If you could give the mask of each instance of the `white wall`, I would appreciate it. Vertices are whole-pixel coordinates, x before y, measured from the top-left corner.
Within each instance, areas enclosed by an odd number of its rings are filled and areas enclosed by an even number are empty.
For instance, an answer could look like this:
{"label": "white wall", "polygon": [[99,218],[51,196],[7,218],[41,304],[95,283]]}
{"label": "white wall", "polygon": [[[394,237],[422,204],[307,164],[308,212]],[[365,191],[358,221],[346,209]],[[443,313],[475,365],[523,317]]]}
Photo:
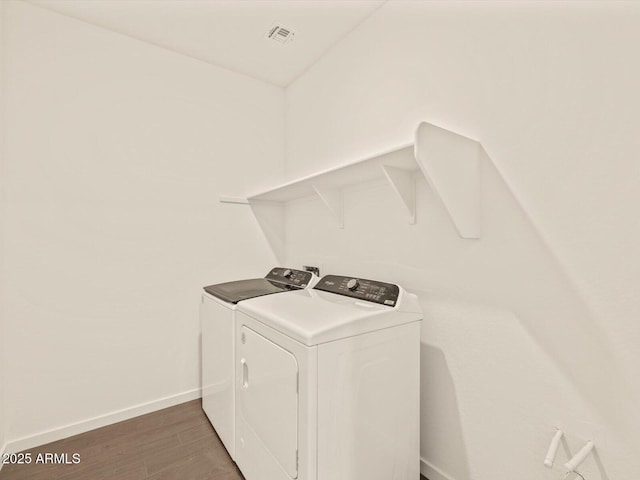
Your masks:
{"label": "white wall", "polygon": [[[390,2],[386,4],[286,90],[286,167],[290,178],[356,159],[411,141],[416,126],[423,119],[481,141],[490,156],[482,171],[483,237],[479,240],[460,240],[446,213],[424,181],[418,181],[418,225],[407,225],[404,213],[386,184],[365,184],[345,191],[345,228],[338,230],[319,201],[310,198],[288,207],[287,264],[318,262],[326,273],[342,273],[399,282],[420,295],[425,314],[422,338],[422,468],[431,480],[561,479],[561,464],[591,437],[598,447],[582,468],[588,480],[632,479],[640,469],[637,447],[640,442],[640,381],[636,370],[640,362],[639,283],[640,195],[637,153],[640,149],[640,95],[640,63],[638,59],[640,4],[629,3]],[[567,430],[567,438],[552,472],[541,465],[555,425]]]}
{"label": "white wall", "polygon": [[[4,160],[5,156],[4,147],[4,77],[4,56],[5,40],[4,36],[5,32],[4,21],[4,4],[0,1],[0,286],[2,283],[2,277],[4,270],[1,253],[3,249],[4,213]],[[3,293],[0,289],[0,454],[4,453],[5,439],[4,391],[4,319],[3,310],[1,306],[3,302]],[[0,469],[3,467],[0,463]]]}
{"label": "white wall", "polygon": [[199,295],[202,286],[224,280],[264,274],[275,261],[249,209],[217,202],[219,194],[240,191],[281,176],[283,151],[283,93],[282,89],[20,2],[5,2],[8,45],[6,53],[7,120],[4,273],[2,287],[6,342],[6,388],[7,437],[13,450],[161,406],[199,396]]}

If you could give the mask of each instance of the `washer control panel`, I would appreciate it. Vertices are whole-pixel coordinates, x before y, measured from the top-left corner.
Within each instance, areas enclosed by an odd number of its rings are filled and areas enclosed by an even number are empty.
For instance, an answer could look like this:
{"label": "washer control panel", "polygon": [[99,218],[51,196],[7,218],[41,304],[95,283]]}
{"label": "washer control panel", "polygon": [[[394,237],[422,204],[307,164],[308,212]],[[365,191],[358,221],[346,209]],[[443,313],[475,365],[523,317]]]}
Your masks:
{"label": "washer control panel", "polygon": [[266,279],[275,281],[289,285],[303,288],[307,286],[311,280],[313,274],[310,272],[287,268],[275,267],[266,275]]}
{"label": "washer control panel", "polygon": [[359,299],[393,307],[397,302],[399,294],[399,288],[397,285],[371,280],[352,277],[332,275],[323,276],[314,288],[315,289]]}

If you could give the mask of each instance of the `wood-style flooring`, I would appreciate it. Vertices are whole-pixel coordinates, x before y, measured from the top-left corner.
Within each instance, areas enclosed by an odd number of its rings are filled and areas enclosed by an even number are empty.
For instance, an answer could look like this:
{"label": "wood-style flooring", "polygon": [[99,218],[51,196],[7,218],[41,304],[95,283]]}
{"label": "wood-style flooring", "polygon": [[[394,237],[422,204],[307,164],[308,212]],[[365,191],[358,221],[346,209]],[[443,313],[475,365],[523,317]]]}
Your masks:
{"label": "wood-style flooring", "polygon": [[[5,465],[0,472],[0,480],[244,480],[201,409],[201,401],[198,399],[41,446],[27,450],[34,461],[28,465]],[[80,462],[76,464],[54,464],[34,463],[39,453],[67,454],[70,462],[74,453],[80,454]]]}
{"label": "wood-style flooring", "polygon": [[189,402],[104,427],[28,450],[34,460],[38,453],[68,453],[70,460],[73,453],[80,453],[80,462],[76,465],[35,464],[23,465],[5,465],[0,472],[0,480],[216,480],[244,480],[202,411],[200,399]]}

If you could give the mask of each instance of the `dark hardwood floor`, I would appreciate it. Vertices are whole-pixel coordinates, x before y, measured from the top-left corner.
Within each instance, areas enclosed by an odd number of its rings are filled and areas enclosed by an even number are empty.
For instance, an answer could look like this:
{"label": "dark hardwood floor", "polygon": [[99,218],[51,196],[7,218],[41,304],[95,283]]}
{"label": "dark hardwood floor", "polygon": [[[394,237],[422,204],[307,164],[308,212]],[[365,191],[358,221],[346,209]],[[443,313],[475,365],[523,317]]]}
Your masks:
{"label": "dark hardwood floor", "polygon": [[[30,465],[5,465],[0,472],[0,480],[198,480],[243,480],[241,476],[202,411],[200,399],[121,422],[28,450],[34,460]],[[70,462],[74,453],[80,454],[80,463],[75,465],[34,463],[39,453],[67,453]]]}
{"label": "dark hardwood floor", "polygon": [[[5,465],[0,472],[0,480],[244,480],[201,409],[200,399],[188,402],[24,451],[31,453],[32,463],[28,465]],[[80,454],[80,462],[76,464],[35,463],[37,456],[47,454],[67,454],[69,462],[73,461],[73,454]]]}

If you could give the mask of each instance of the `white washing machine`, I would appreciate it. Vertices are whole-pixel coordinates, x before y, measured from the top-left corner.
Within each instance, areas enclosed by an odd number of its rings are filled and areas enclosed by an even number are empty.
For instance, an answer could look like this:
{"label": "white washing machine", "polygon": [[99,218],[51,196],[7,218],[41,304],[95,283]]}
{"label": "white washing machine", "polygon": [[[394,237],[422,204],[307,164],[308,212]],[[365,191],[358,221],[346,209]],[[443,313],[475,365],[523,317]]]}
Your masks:
{"label": "white washing machine", "polygon": [[238,305],[236,320],[236,463],[247,480],[419,480],[419,405],[420,329],[422,314],[416,296],[393,284],[341,276],[327,275],[312,289],[252,299]]}
{"label": "white washing machine", "polygon": [[235,429],[234,348],[234,330],[235,314],[237,303],[250,298],[293,291],[313,286],[319,278],[310,272],[284,268],[273,268],[264,278],[241,280],[203,287],[205,291],[202,295],[200,312],[202,356],[202,406],[207,416],[232,458],[234,458]]}

